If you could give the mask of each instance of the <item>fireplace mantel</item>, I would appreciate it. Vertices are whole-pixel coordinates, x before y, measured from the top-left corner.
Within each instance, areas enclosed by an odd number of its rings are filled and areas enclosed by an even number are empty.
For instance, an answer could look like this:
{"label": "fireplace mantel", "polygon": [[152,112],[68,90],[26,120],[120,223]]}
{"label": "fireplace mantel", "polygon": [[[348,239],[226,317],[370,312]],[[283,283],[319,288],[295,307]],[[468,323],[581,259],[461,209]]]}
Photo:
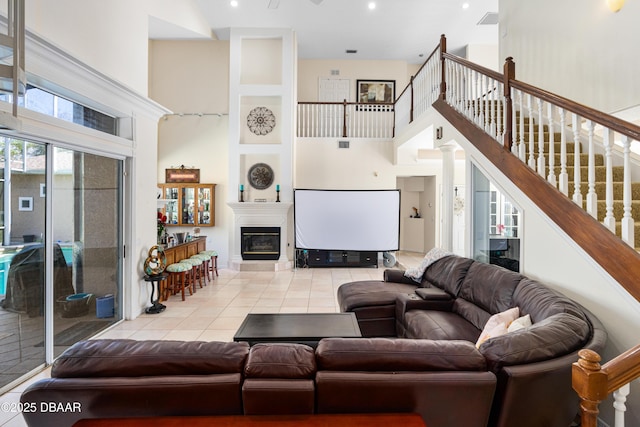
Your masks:
{"label": "fireplace mantel", "polygon": [[[293,246],[288,245],[289,227],[292,220],[290,213],[293,202],[228,202],[227,205],[233,210],[233,228],[230,246],[230,268],[237,270],[268,270],[275,271],[290,268],[292,264],[289,257],[288,249]],[[247,227],[281,227],[280,258],[276,261],[250,261],[242,260],[241,249],[241,230],[242,226]]]}

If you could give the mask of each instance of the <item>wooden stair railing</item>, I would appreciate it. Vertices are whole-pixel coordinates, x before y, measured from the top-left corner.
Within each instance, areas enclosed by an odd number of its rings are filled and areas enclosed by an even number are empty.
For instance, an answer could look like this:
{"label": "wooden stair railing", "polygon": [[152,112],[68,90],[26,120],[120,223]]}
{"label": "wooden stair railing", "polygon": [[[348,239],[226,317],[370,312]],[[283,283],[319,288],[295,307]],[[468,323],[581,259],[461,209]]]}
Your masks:
{"label": "wooden stair railing", "polygon": [[604,365],[600,365],[601,358],[597,353],[587,349],[581,350],[579,354],[580,359],[572,365],[572,379],[573,387],[580,399],[581,417],[581,427],[597,427],[598,406],[607,396],[636,379],[640,378],[640,344],[633,348],[621,354]]}

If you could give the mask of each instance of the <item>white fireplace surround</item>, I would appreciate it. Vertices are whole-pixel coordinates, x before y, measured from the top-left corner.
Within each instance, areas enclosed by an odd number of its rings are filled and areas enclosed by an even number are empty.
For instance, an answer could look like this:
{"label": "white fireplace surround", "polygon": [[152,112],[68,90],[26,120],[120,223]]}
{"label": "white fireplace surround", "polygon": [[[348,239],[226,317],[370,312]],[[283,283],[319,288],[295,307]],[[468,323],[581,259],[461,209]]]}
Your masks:
{"label": "white fireplace surround", "polygon": [[[227,202],[233,213],[233,225],[230,240],[230,268],[236,270],[269,270],[274,271],[291,268],[292,263],[288,256],[289,249],[288,242],[290,218],[289,212],[293,204],[292,202]],[[280,227],[280,258],[276,261],[248,261],[242,259],[241,250],[241,227]]]}

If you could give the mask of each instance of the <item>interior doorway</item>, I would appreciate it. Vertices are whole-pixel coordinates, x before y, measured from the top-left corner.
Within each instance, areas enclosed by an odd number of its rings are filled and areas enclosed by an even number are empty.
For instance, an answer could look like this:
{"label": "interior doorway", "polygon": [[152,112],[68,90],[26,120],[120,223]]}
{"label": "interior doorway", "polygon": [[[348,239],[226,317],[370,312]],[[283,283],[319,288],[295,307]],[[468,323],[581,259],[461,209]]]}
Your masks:
{"label": "interior doorway", "polygon": [[402,194],[400,212],[400,249],[406,251],[424,253],[436,246],[436,213],[437,203],[436,176],[412,176],[410,177],[397,177],[396,188],[400,189]]}

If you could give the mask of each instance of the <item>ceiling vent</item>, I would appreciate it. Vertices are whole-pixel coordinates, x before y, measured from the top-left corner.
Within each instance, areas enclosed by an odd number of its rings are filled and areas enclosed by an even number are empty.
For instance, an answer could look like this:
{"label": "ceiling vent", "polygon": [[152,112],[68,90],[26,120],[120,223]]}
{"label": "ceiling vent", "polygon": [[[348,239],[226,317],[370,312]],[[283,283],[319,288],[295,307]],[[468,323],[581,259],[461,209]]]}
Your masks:
{"label": "ceiling vent", "polygon": [[348,54],[356,54],[357,52],[357,50],[355,49],[347,49],[345,52]]}
{"label": "ceiling vent", "polygon": [[478,23],[477,25],[497,25],[499,21],[499,14],[494,12],[487,12],[481,19]]}

